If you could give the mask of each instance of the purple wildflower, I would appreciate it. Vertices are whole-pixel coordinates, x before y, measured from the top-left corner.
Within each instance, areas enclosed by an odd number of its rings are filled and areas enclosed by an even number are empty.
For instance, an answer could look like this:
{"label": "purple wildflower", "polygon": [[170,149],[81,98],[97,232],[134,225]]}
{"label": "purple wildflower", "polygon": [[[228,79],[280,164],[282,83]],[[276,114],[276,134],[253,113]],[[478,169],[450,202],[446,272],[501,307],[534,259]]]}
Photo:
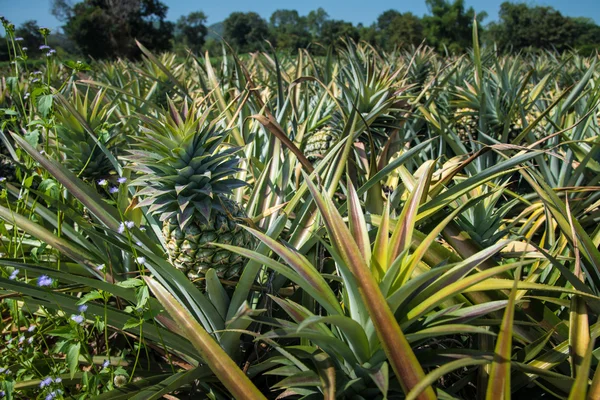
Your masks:
{"label": "purple wildflower", "polygon": [[127,221],[126,220],[125,225],[128,229],[132,229],[135,225],[133,221]]}
{"label": "purple wildflower", "polygon": [[118,233],[120,234],[124,233],[125,229],[125,226],[123,222],[121,222],[118,229]]}
{"label": "purple wildflower", "polygon": [[104,360],[103,364],[102,365],[103,368],[108,368],[110,365],[110,361],[108,360]]}
{"label": "purple wildflower", "polygon": [[97,266],[96,269],[100,271],[104,270],[105,268],[105,264],[101,264]]}
{"label": "purple wildflower", "polygon": [[145,257],[137,257],[136,260],[137,263],[141,265],[145,264],[146,262],[146,261]]}
{"label": "purple wildflower", "polygon": [[125,183],[127,180],[127,178],[125,177],[119,177],[117,180],[118,183],[121,184]]}
{"label": "purple wildflower", "polygon": [[108,183],[106,179],[101,179],[99,180],[98,180],[97,184],[100,186],[106,186]]}
{"label": "purple wildflower", "polygon": [[18,41],[22,41],[25,39],[22,37],[15,37],[15,39],[13,40]]}
{"label": "purple wildflower", "polygon": [[83,304],[78,307],[79,312],[84,313],[88,308],[88,306],[84,304]]}
{"label": "purple wildflower", "polygon": [[10,274],[9,279],[11,280],[15,280],[17,276],[19,273],[19,269],[16,269]]}
{"label": "purple wildflower", "polygon": [[46,275],[40,275],[42,276],[38,277],[37,284],[37,286],[42,287],[47,286],[51,286],[53,282],[53,280],[49,277]]}
{"label": "purple wildflower", "polygon": [[44,45],[39,46],[40,51],[41,50],[45,50],[50,49],[50,46],[44,44]]}
{"label": "purple wildflower", "polygon": [[36,326],[34,325],[30,325],[28,329],[26,330],[29,332],[34,332],[36,328]]}
{"label": "purple wildflower", "polygon": [[84,317],[81,315],[73,315],[69,318],[78,324],[82,324],[84,321]]}
{"label": "purple wildflower", "polygon": [[40,383],[40,388],[43,388],[52,384],[53,381],[51,377],[45,377]]}
{"label": "purple wildflower", "polygon": [[110,188],[109,191],[110,194],[114,194],[118,192],[119,190],[118,188],[113,186],[113,187]]}

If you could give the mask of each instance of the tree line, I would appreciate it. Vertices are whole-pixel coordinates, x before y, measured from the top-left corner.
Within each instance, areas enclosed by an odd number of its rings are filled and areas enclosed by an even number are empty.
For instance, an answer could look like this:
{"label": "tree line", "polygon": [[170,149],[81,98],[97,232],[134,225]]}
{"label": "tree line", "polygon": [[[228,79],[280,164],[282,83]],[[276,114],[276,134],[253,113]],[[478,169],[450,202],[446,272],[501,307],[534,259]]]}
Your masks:
{"label": "tree line", "polygon": [[[63,23],[62,33],[51,35],[50,39],[60,51],[98,59],[124,57],[135,58],[140,55],[135,39],[156,52],[173,50],[183,52],[189,49],[196,53],[206,50],[219,50],[222,38],[238,51],[246,52],[266,49],[268,41],[280,51],[294,52],[302,48],[309,48],[316,53],[324,51],[343,37],[365,41],[388,51],[425,44],[445,54],[458,54],[468,49],[472,42],[473,21],[477,20],[483,42],[503,52],[513,52],[527,50],[549,50],[562,51],[573,49],[588,53],[600,48],[600,27],[592,19],[567,17],[552,7],[507,2],[501,3],[498,21],[483,25],[487,14],[466,6],[464,0],[425,0],[429,12],[421,17],[409,12],[386,10],[369,26],[331,18],[322,7],[302,16],[296,10],[282,9],[275,11],[268,20],[253,12],[233,12],[221,23],[208,27],[206,15],[201,11],[195,11],[172,22],[166,19],[168,7],[159,0],[84,0],[73,4],[68,0],[53,0],[51,12]],[[34,55],[39,47],[40,39],[36,21],[27,21],[17,28],[15,33]]]}

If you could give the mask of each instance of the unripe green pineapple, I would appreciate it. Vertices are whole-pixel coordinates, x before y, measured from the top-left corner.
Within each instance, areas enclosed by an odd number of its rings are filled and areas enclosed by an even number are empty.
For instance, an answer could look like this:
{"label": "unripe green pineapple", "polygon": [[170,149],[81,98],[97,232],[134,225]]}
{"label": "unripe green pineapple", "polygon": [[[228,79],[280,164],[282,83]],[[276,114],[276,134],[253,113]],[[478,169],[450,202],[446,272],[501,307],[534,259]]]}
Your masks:
{"label": "unripe green pineapple", "polygon": [[215,268],[219,277],[228,279],[238,275],[245,262],[241,256],[215,246],[209,243],[230,244],[241,247],[254,249],[257,240],[239,225],[245,223],[247,216],[241,206],[229,198],[233,190],[246,184],[232,177],[238,170],[237,165],[239,161],[234,155],[238,149],[223,144],[226,134],[215,130],[214,123],[206,123],[207,113],[197,116],[194,109],[188,111],[186,103],[180,114],[169,99],[169,114],[157,119],[140,116],[145,126],[141,127],[143,135],[138,136],[137,149],[131,151],[127,159],[134,163],[131,167],[139,175],[131,184],[143,188],[136,194],[144,199],[139,204],[139,207],[148,206],[151,213],[158,215],[163,224],[163,232],[170,261],[192,280],[199,278],[210,268]]}
{"label": "unripe green pineapple", "polygon": [[314,163],[322,159],[332,145],[334,145],[339,136],[331,126],[326,126],[318,130],[308,137],[304,151],[304,154],[308,160]]}

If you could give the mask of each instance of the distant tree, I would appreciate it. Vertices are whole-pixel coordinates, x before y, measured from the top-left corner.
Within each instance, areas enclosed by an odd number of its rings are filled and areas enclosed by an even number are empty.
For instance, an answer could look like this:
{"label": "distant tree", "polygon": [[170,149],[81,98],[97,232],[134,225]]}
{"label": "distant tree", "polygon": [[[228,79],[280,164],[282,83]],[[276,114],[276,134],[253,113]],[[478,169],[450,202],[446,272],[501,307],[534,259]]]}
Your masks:
{"label": "distant tree", "polygon": [[321,27],[321,34],[319,38],[320,43],[326,46],[336,45],[340,40],[347,37],[357,41],[360,37],[359,31],[352,23],[341,20],[326,20]]}
{"label": "distant tree", "polygon": [[424,40],[424,31],[423,24],[420,18],[409,12],[403,14],[394,10],[388,10],[381,14],[378,18],[376,25],[377,37],[377,41],[380,46],[387,50],[391,50],[395,47],[413,45],[417,46]]}
{"label": "distant tree", "polygon": [[581,17],[579,18],[571,18],[575,26],[575,44],[577,49],[582,51],[585,54],[593,54],[595,51],[600,50],[600,26],[598,25],[590,18]]}
{"label": "distant tree", "polygon": [[323,25],[329,18],[328,13],[322,8],[317,8],[319,9],[310,11],[307,17],[307,26],[310,33],[315,38],[320,36]]}
{"label": "distant tree", "polygon": [[63,0],[54,0],[52,10],[54,14],[65,18],[66,23],[64,27],[66,33],[73,39],[84,54],[97,58],[129,57],[134,58],[139,56],[140,52],[135,43],[135,38],[152,51],[170,50],[174,24],[165,20],[168,7],[159,0],[85,0],[76,4],[71,9],[69,1]]}
{"label": "distant tree", "polygon": [[489,25],[488,37],[504,50],[519,50],[530,47],[540,49],[554,49],[561,51],[577,47],[600,43],[600,29],[592,20],[584,18],[571,18],[563,16],[560,12],[551,7],[535,6],[531,7],[526,4],[505,2],[501,4],[499,15],[499,21]]}
{"label": "distant tree", "polygon": [[69,0],[53,0],[51,6],[51,14],[56,17],[59,21],[64,22],[68,21],[69,19],[73,17],[73,3]]}
{"label": "distant tree", "polygon": [[423,17],[424,32],[427,39],[427,43],[441,51],[447,48],[450,52],[459,53],[464,51],[472,45],[472,39],[473,21],[476,16],[478,24],[488,15],[484,12],[476,13],[472,7],[466,9],[464,0],[455,0],[452,2],[445,0],[426,0],[426,4],[431,15],[427,15]]}
{"label": "distant tree", "polygon": [[260,49],[265,39],[268,39],[269,34],[268,30],[268,26],[265,20],[256,13],[252,12],[245,13],[239,12],[233,12],[224,22],[224,38],[234,47],[239,51],[243,52],[254,51]]}
{"label": "distant tree", "polygon": [[369,26],[363,26],[362,24],[358,24],[357,27],[359,34],[359,39],[372,45],[378,45],[379,41],[379,35],[377,29],[377,25],[374,23]]}
{"label": "distant tree", "polygon": [[181,16],[178,20],[176,24],[177,39],[181,41],[194,52],[198,53],[204,45],[207,32],[207,28],[205,24],[207,19],[206,15],[200,11],[190,13],[186,16]]}
{"label": "distant tree", "polygon": [[277,10],[270,16],[270,28],[278,48],[282,49],[295,50],[307,47],[311,40],[311,35],[308,30],[307,25],[307,18],[300,16],[296,10]]}
{"label": "distant tree", "polygon": [[40,54],[39,46],[44,45],[44,39],[42,35],[39,30],[39,24],[34,20],[29,20],[22,23],[15,31],[15,37],[19,37],[23,39],[20,44],[28,49],[27,53],[29,57],[36,56]]}

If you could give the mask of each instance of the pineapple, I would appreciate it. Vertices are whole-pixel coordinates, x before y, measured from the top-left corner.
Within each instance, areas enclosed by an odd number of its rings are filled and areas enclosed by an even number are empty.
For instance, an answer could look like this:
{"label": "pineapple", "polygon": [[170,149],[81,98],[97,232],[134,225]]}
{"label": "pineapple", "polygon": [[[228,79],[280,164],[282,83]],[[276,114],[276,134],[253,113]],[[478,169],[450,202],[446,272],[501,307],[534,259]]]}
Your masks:
{"label": "pineapple", "polygon": [[338,139],[338,134],[331,126],[327,125],[318,130],[308,137],[304,151],[304,153],[308,160],[314,163],[322,159],[329,149]]}
{"label": "pineapple", "polygon": [[479,127],[479,117],[476,112],[477,111],[467,108],[460,108],[455,112],[456,124],[455,123],[456,132],[461,142],[467,142],[476,138]]}
{"label": "pineapple", "polygon": [[144,134],[138,137],[137,150],[132,150],[126,159],[134,164],[130,168],[139,175],[131,184],[143,188],[136,194],[143,199],[138,206],[149,206],[149,211],[158,216],[163,225],[163,232],[170,261],[192,280],[199,278],[210,268],[214,268],[219,277],[228,279],[238,275],[244,264],[244,259],[236,254],[216,247],[209,243],[231,244],[252,249],[256,243],[254,237],[240,226],[248,218],[241,206],[228,197],[234,189],[246,184],[232,177],[238,170],[236,166],[239,161],[234,155],[237,149],[223,145],[225,134],[216,130],[214,123],[206,123],[208,112],[198,116],[194,108],[188,109],[186,102],[181,113],[176,110],[172,102],[168,100],[169,114],[159,120],[140,116],[146,126],[141,128]]}

